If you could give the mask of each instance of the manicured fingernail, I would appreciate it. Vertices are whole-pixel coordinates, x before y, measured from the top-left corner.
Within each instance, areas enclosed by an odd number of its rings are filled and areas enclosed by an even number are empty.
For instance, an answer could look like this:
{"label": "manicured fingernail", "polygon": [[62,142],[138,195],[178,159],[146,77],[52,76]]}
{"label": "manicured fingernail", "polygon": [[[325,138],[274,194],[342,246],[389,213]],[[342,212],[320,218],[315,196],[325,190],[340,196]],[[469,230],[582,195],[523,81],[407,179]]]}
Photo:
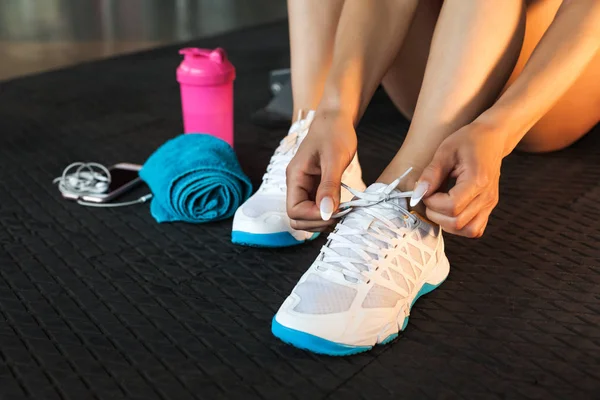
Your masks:
{"label": "manicured fingernail", "polygon": [[322,220],[327,221],[330,219],[333,213],[333,204],[334,206],[333,199],[330,197],[325,197],[321,200],[320,205],[320,212]]}
{"label": "manicured fingernail", "polygon": [[413,207],[417,205],[421,200],[427,192],[429,188],[429,183],[425,182],[418,182],[414,190],[409,203],[411,207]]}

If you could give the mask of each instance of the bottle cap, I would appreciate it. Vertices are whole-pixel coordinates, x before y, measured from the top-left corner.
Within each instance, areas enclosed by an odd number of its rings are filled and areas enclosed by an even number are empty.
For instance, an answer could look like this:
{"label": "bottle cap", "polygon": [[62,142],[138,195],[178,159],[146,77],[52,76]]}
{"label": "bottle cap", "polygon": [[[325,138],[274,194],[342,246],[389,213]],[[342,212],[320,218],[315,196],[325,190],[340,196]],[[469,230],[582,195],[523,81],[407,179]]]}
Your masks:
{"label": "bottle cap", "polygon": [[178,53],[184,55],[184,59],[177,70],[177,79],[181,84],[200,85],[217,85],[226,83],[235,79],[235,68],[227,58],[225,51],[221,48],[217,48],[213,50],[196,48],[183,48]]}

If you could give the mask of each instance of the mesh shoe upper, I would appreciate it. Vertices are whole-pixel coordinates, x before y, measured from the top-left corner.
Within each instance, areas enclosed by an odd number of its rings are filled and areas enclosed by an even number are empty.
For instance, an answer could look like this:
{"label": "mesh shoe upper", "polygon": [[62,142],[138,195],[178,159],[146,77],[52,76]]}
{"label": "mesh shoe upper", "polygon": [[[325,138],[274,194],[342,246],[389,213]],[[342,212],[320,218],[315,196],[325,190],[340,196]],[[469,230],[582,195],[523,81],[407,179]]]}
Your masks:
{"label": "mesh shoe upper", "polygon": [[258,217],[268,212],[286,213],[285,196],[282,201],[282,196],[264,195],[260,195],[255,195],[248,199],[244,204],[242,210],[245,215],[252,218]]}
{"label": "mesh shoe upper", "polygon": [[302,301],[293,309],[298,312],[312,314],[329,314],[348,310],[353,301],[357,293],[356,289],[329,281],[318,275],[314,274],[309,274],[305,281],[297,286],[293,291],[302,299],[308,301]]}
{"label": "mesh shoe upper", "polygon": [[[342,313],[355,306],[366,308],[386,308],[395,307],[399,300],[408,298],[421,281],[426,268],[439,249],[440,237],[440,230],[407,211],[406,195],[383,184],[370,185],[364,194],[354,193],[364,198],[351,201],[356,206],[337,226],[315,262],[293,292],[299,299],[293,310],[298,313],[311,314]],[[372,281],[374,282],[362,297],[357,295],[357,289]],[[357,297],[360,303],[354,304]]]}

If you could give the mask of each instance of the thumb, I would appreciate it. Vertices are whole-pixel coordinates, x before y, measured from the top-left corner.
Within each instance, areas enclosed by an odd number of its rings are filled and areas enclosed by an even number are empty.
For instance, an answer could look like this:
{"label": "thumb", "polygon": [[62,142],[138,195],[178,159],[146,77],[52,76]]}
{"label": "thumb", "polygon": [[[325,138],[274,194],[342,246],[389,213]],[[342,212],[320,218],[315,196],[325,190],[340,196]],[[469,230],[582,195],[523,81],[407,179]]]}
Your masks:
{"label": "thumb", "polygon": [[321,218],[325,221],[329,220],[334,211],[339,207],[341,186],[341,178],[345,169],[345,166],[338,162],[332,162],[335,160],[335,156],[329,157],[329,161],[321,160],[321,180],[317,191],[316,202],[320,210]]}
{"label": "thumb", "polygon": [[438,150],[429,164],[423,171],[415,186],[409,203],[411,207],[415,206],[427,195],[431,195],[437,191],[453,169],[454,165],[451,154],[448,152]]}

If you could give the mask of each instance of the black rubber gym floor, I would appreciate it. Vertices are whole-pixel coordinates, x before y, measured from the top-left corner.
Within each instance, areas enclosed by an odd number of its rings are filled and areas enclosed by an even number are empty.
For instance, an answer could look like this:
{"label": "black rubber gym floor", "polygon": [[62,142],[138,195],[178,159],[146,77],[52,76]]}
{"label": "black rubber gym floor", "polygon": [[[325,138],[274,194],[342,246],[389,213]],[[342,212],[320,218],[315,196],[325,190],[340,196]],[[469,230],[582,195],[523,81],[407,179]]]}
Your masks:
{"label": "black rubber gym floor", "polygon": [[[513,154],[504,163],[501,182],[501,201],[482,240],[447,238],[447,253],[453,267],[446,283],[416,304],[407,331],[394,343],[366,354],[345,358],[320,357],[284,345],[270,334],[270,319],[324,243],[323,238],[302,247],[274,250],[237,247],[230,243],[231,220],[203,225],[156,224],[146,205],[119,209],[88,209],[61,199],[51,181],[71,161],[142,162],[155,148],[182,130],[175,69],[180,60],[176,46],[93,63],[0,84],[0,399],[108,399],[283,398],[510,399],[600,399],[600,133],[597,129],[568,150],[546,155]],[[236,149],[244,169],[257,185],[271,154],[286,130],[268,130],[250,124],[250,114],[268,102],[268,70],[288,65],[287,27],[281,23],[192,43],[203,47],[225,46],[239,74],[236,83]],[[372,182],[401,143],[408,124],[379,92],[359,128],[359,153],[367,182]]]}

